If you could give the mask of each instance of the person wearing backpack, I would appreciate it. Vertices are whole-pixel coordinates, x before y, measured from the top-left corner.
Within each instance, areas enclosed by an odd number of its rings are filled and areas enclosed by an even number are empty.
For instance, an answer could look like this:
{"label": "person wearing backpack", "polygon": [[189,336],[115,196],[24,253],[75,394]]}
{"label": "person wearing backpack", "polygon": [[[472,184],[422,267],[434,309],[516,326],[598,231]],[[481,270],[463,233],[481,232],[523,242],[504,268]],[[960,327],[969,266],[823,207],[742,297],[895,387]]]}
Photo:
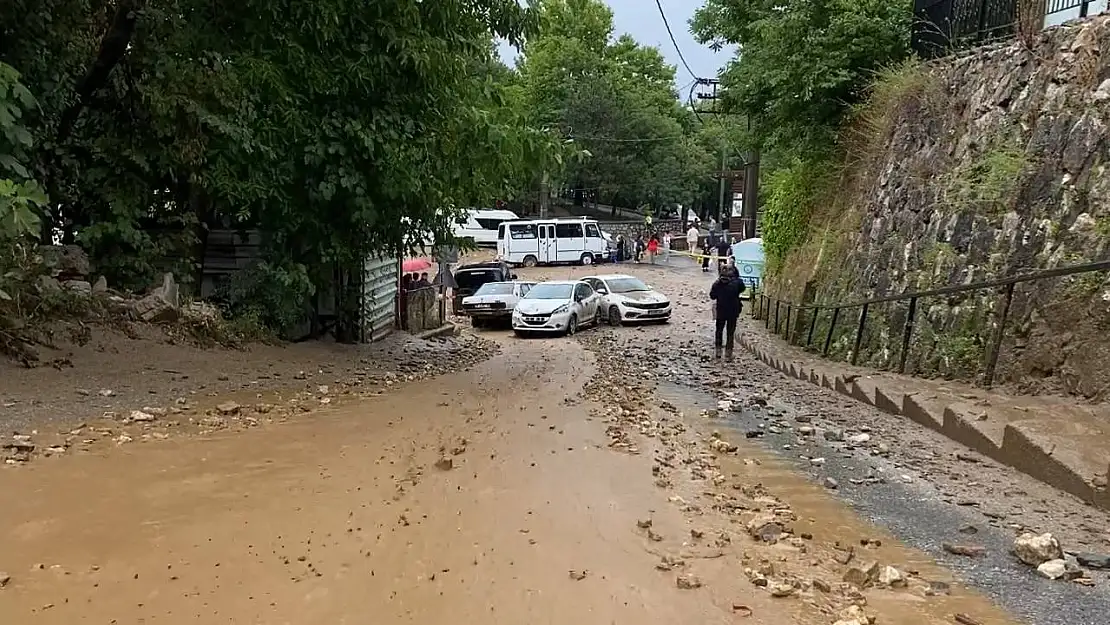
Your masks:
{"label": "person wearing backpack", "polygon": [[731,266],[724,266],[720,268],[719,277],[711,287],[709,295],[714,304],[715,333],[714,344],[714,357],[719,359],[722,355],[722,346],[726,361],[732,361],[737,322],[742,310],[742,303],[740,297],[746,288],[744,282],[740,279],[738,270]]}

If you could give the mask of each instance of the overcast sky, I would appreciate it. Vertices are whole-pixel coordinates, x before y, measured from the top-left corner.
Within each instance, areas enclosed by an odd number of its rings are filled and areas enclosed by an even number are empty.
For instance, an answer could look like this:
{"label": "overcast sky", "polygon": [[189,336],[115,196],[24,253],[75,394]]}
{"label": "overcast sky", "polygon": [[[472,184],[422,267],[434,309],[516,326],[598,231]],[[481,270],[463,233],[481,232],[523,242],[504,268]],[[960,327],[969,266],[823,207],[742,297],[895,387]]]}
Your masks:
{"label": "overcast sky", "polygon": [[[604,0],[614,11],[615,37],[627,32],[640,43],[657,47],[669,63],[677,67],[676,82],[678,87],[689,85],[694,79],[682,65],[665,27],[654,0]],[[717,53],[697,43],[689,31],[688,22],[697,8],[703,4],[703,0],[661,0],[662,6],[682,54],[694,72],[702,77],[715,78],[719,70],[732,56],[732,51],[727,49]],[[506,45],[502,47],[502,57],[511,64],[516,52]]]}

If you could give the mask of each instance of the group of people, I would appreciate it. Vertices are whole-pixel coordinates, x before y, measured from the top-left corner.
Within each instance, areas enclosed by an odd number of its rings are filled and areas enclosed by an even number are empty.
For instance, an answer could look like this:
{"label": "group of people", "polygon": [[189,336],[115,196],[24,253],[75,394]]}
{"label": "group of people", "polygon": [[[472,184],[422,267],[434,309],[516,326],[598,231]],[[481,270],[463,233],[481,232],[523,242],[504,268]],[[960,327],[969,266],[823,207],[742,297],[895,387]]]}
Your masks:
{"label": "group of people", "polygon": [[669,263],[672,239],[669,232],[665,231],[661,233],[652,233],[646,239],[643,235],[631,240],[625,239],[624,235],[618,235],[614,252],[615,256],[612,260],[616,262],[621,262],[632,260],[640,263],[646,255],[649,262],[654,264],[657,258],[661,257],[663,263]]}
{"label": "group of people", "polygon": [[430,288],[434,285],[429,280],[429,273],[413,273],[402,275],[401,288],[402,291],[410,291],[425,288]]}

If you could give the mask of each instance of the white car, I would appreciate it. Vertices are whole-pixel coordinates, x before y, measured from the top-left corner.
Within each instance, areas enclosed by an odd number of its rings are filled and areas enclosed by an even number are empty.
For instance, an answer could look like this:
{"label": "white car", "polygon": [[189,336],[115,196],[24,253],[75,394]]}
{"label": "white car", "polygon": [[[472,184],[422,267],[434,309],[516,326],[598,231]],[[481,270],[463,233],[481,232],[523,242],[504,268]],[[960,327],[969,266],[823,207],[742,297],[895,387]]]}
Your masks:
{"label": "white car", "polygon": [[601,297],[602,316],[612,325],[618,325],[625,322],[669,322],[672,312],[672,305],[668,297],[649,286],[636,277],[622,274],[610,274],[583,278]]}
{"label": "white car", "polygon": [[588,283],[581,281],[551,281],[535,284],[519,302],[512,314],[512,328],[519,337],[535,333],[551,333],[573,335],[579,328],[591,325],[598,325],[602,318],[601,298]]}
{"label": "white car", "polygon": [[471,318],[471,322],[474,327],[480,327],[490,322],[509,321],[516,306],[524,295],[534,286],[535,282],[515,281],[509,282],[489,282],[480,286],[474,294],[464,297],[461,304],[462,312]]}

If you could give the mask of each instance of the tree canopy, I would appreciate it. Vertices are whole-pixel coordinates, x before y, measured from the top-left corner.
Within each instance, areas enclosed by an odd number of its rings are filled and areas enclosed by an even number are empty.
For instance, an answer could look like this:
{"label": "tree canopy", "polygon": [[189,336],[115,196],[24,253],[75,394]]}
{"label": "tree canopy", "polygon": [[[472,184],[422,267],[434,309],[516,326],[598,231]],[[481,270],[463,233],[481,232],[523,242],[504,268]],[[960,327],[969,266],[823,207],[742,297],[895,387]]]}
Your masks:
{"label": "tree canopy", "polygon": [[721,75],[726,107],[753,120],[753,141],[765,148],[781,148],[800,152],[828,151],[849,108],[865,99],[867,88],[876,71],[908,57],[912,5],[906,0],[891,2],[884,0],[707,0],[691,20],[691,29],[700,42],[719,48],[726,44],[737,46],[736,56]]}
{"label": "tree canopy", "polygon": [[50,194],[44,240],[58,232],[67,240],[81,242],[97,261],[98,269],[119,285],[144,286],[164,257],[180,257],[203,237],[202,226],[216,218],[258,227],[269,234],[268,249],[286,263],[319,263],[363,258],[369,249],[391,247],[402,237],[405,217],[448,238],[451,209],[491,201],[513,186],[521,174],[558,151],[558,140],[525,124],[519,110],[506,105],[506,87],[491,39],[496,36],[518,43],[536,28],[536,15],[513,0],[383,0],[376,2],[256,0],[216,4],[194,0],[14,0],[0,7],[0,60],[18,73],[28,94],[38,101],[22,126],[28,134],[22,152],[5,151],[6,173],[15,182],[37,179]]}
{"label": "tree canopy", "polygon": [[715,171],[713,150],[707,151],[700,135],[701,125],[675,92],[675,68],[667,64],[658,49],[638,43],[628,35],[614,37],[613,12],[600,0],[545,0],[531,3],[539,13],[540,33],[527,39],[518,62],[522,97],[530,122],[540,127],[554,128],[590,153],[590,158],[569,164],[563,176],[567,191],[589,195],[604,203],[629,206],[647,205],[658,209],[678,204],[689,205],[703,199],[704,189]]}

